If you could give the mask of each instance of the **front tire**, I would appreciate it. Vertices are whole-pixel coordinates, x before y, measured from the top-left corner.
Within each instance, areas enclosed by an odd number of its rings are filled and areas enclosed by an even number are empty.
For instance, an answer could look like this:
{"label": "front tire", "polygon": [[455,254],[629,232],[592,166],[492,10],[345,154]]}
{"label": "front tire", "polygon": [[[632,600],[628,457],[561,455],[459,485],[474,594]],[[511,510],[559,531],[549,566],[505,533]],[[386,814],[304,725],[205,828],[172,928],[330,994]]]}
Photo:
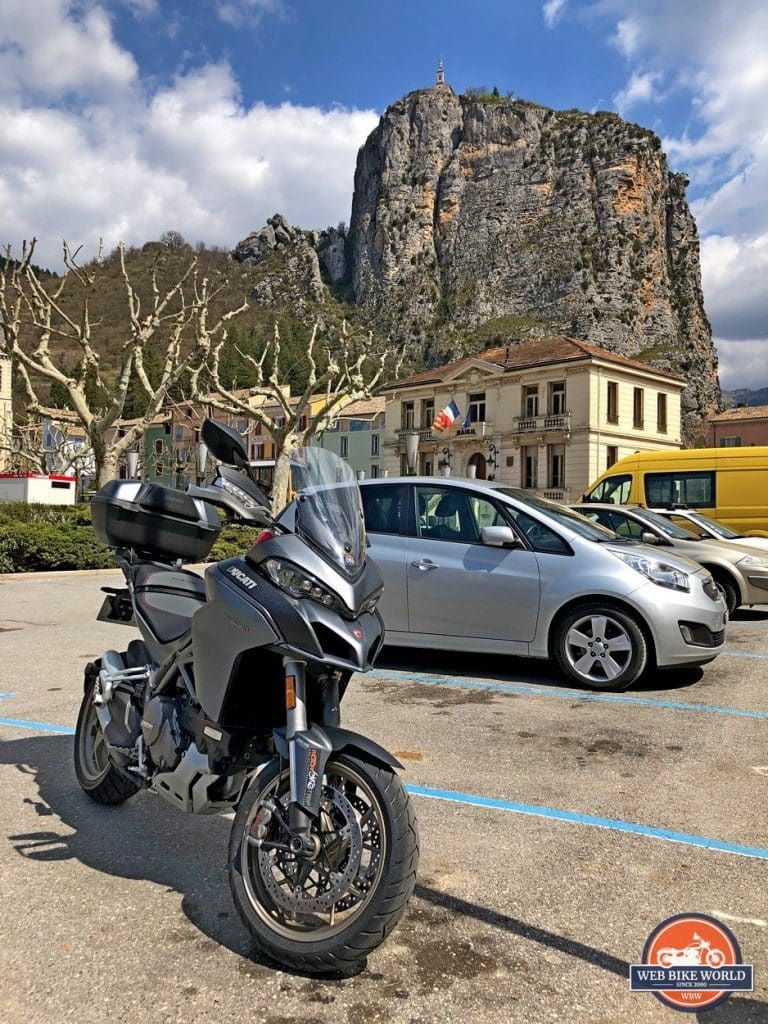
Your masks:
{"label": "front tire", "polygon": [[554,641],[554,654],[560,668],[569,679],[580,685],[603,691],[625,691],[637,681],[648,665],[648,647],[643,631],[632,616],[609,605],[596,602],[570,609],[559,621]]}
{"label": "front tire", "polygon": [[[403,913],[415,885],[419,853],[417,825],[409,798],[399,778],[390,769],[372,765],[346,754],[332,754],[325,769],[321,815],[312,828],[322,847],[313,861],[303,861],[286,852],[257,845],[255,834],[266,844],[284,844],[287,835],[279,819],[287,816],[289,793],[288,769],[276,760],[265,768],[242,798],[232,829],[229,850],[229,879],[235,904],[259,951],[283,966],[310,973],[357,974],[369,954],[387,937]],[[272,799],[278,811],[265,821],[264,803]]]}
{"label": "front tire", "polygon": [[121,772],[111,761],[93,700],[95,684],[85,691],[78,716],[74,747],[74,767],[78,783],[92,800],[102,805],[119,805],[135,794],[141,787]]}

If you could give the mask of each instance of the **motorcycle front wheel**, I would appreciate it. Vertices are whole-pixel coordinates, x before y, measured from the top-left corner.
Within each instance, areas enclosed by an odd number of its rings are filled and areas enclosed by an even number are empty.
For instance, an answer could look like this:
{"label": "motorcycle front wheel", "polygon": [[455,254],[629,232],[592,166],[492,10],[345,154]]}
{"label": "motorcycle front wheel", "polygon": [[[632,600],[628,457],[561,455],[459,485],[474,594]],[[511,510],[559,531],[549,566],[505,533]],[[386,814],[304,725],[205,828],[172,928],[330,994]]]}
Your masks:
{"label": "motorcycle front wheel", "polygon": [[317,837],[317,852],[313,859],[302,859],[289,851],[287,825],[290,795],[288,767],[275,760],[263,770],[241,800],[232,830],[229,848],[229,878],[235,904],[259,950],[281,965],[305,972],[355,974],[364,966],[367,956],[388,936],[404,911],[415,884],[419,852],[416,820],[407,792],[394,772],[343,753],[329,759],[323,780],[321,811],[311,833]]}

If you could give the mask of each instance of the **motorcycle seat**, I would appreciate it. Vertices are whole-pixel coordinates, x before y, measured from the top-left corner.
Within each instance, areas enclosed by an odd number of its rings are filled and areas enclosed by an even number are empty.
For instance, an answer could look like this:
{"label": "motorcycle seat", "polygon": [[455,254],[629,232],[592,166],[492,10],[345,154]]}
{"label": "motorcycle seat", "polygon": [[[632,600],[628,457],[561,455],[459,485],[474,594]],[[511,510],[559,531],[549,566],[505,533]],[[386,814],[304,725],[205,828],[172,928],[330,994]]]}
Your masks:
{"label": "motorcycle seat", "polygon": [[192,617],[206,601],[205,582],[201,577],[189,571],[156,565],[143,565],[138,568],[134,577],[134,592],[137,611],[146,622],[160,644],[168,644],[177,641],[190,630]]}

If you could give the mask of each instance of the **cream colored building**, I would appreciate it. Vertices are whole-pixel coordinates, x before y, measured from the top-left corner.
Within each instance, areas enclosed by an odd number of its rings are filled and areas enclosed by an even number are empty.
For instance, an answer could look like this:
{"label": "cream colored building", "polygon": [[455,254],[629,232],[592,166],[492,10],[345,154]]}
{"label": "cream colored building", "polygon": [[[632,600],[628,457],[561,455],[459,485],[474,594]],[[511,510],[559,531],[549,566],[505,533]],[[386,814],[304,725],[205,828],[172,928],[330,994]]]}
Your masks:
{"label": "cream colored building", "polygon": [[[569,337],[561,337],[496,348],[390,383],[380,390],[387,400],[385,426],[385,469],[391,475],[407,473],[405,431],[419,430],[417,473],[429,475],[477,476],[532,490],[558,500],[576,500],[595,478],[616,460],[639,450],[664,450],[681,448],[680,396],[685,384],[684,378]],[[452,401],[460,408],[460,418],[441,434],[430,429],[436,414]]]}
{"label": "cream colored building", "polygon": [[12,389],[11,372],[12,364],[9,357],[0,354],[0,473],[8,472],[11,464],[11,454],[10,449],[12,438]]}

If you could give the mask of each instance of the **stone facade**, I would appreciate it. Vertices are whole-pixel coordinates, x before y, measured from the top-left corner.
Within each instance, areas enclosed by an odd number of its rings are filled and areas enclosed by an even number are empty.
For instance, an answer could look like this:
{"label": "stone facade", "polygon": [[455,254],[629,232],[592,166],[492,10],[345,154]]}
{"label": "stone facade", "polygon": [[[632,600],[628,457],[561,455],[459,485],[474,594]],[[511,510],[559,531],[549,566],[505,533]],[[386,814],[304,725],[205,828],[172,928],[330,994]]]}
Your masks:
{"label": "stone facade", "polygon": [[[561,337],[492,350],[392,383],[382,389],[386,399],[385,469],[393,475],[407,472],[404,429],[419,430],[417,473],[440,475],[448,465],[452,476],[474,475],[531,490],[557,500],[575,500],[614,461],[641,449],[678,449],[681,445],[680,397],[686,382],[681,377],[573,339]],[[436,414],[453,400],[462,414],[452,428],[439,435],[430,428]],[[467,428],[461,429],[469,411],[472,415]]]}

